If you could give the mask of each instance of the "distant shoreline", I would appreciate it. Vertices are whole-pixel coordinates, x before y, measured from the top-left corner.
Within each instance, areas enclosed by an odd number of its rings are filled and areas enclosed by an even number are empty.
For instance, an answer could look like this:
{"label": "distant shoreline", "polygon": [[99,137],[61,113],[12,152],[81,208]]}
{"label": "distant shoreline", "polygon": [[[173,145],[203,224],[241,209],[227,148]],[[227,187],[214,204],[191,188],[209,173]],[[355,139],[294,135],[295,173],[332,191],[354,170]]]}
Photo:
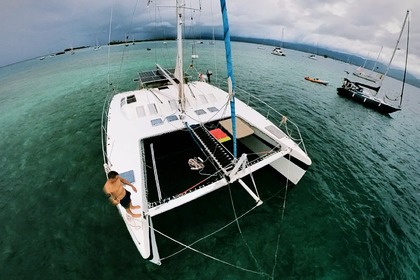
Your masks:
{"label": "distant shoreline", "polygon": [[[356,66],[356,68],[365,63],[365,58],[357,55],[336,51],[318,46],[315,46],[298,43],[286,42],[282,42],[278,40],[270,39],[266,39],[252,38],[232,36],[231,39],[234,42],[241,42],[259,44],[276,47],[277,46],[282,45],[284,49],[290,49],[329,58]],[[115,40],[103,46],[125,45],[129,45],[137,43],[161,41],[171,41],[177,39],[174,37],[170,37],[163,39],[150,39],[127,41]],[[420,88],[420,79],[408,71],[407,76],[406,83],[416,87]],[[403,71],[396,68],[391,68],[388,76],[401,81],[403,78]],[[214,37],[212,33],[211,35],[205,35],[199,38],[184,38],[188,40],[212,40],[221,41],[224,39],[219,35]],[[95,47],[94,46],[87,46],[81,46],[73,48],[68,48],[51,55],[62,55],[72,51]],[[382,73],[385,71],[386,67],[383,63],[377,63],[377,68],[375,72]],[[375,62],[367,59],[366,64],[366,69],[369,69]],[[21,61],[2,66],[0,68],[15,64],[26,60]]]}

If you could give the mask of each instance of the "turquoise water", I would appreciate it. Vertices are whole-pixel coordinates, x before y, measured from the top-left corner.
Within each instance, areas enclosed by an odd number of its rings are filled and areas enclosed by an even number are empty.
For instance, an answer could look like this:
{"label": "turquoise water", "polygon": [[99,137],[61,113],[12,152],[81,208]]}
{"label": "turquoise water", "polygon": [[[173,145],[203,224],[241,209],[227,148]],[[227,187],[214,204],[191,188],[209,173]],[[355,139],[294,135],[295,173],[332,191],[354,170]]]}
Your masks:
{"label": "turquoise water", "polygon": [[[271,277],[275,279],[420,279],[420,273],[420,142],[420,90],[407,85],[402,111],[391,116],[384,116],[338,96],[336,90],[345,74],[353,69],[350,65],[323,58],[313,61],[306,54],[286,49],[286,58],[270,55],[270,46],[263,50],[252,44],[233,43],[236,85],[257,95],[298,124],[313,164],[296,188],[288,191],[283,219],[284,186],[268,170],[254,175],[264,203],[233,225],[195,245],[196,249],[233,265],[227,265],[197,253],[186,250],[164,261],[160,267],[143,260],[137,251],[116,209],[109,204],[102,192],[105,177],[102,166],[100,126],[103,102],[108,92],[108,80],[119,90],[135,89],[136,85],[133,81],[138,71],[151,69],[156,61],[165,66],[173,66],[174,43],[150,42],[127,47],[117,46],[111,48],[109,63],[107,47],[98,51],[82,50],[73,55],[64,55],[42,60],[35,59],[0,68],[0,125],[2,132],[0,143],[1,197],[0,279],[267,279]],[[225,189],[155,219],[156,229],[188,244],[221,227],[234,219],[229,190]],[[226,72],[221,41],[214,48],[206,42],[198,47],[199,59],[193,63],[197,67],[223,77]],[[251,200],[241,189],[231,186],[232,198],[238,215],[254,207]],[[160,236],[158,240],[162,257],[178,251],[181,247]],[[315,76],[331,82],[327,87],[304,81],[303,76]],[[401,83],[389,78],[383,88],[397,91]]]}

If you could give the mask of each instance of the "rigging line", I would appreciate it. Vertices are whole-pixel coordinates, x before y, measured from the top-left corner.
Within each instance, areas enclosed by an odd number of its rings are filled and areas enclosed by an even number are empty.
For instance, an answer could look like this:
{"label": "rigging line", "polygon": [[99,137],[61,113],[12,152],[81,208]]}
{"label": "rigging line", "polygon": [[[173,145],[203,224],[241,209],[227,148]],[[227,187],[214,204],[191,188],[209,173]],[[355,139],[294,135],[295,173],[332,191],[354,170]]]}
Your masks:
{"label": "rigging line", "polygon": [[213,66],[215,70],[215,76],[216,82],[217,84],[218,78],[217,61],[216,51],[215,40],[214,16],[213,7],[213,1],[210,1],[211,18],[212,32],[212,39],[211,43],[213,47],[213,56],[214,64]]}
{"label": "rigging line", "polygon": [[225,225],[211,233],[206,235],[199,239],[188,245],[186,245],[178,241],[159,231],[155,228],[149,227],[151,229],[170,240],[175,242],[183,246],[184,248],[172,254],[165,257],[162,257],[161,260],[164,260],[174,256],[178,254],[187,249],[191,249],[193,245],[194,245],[218,233],[226,228],[230,226],[238,220],[242,218],[247,215],[257,207],[258,207],[258,204],[255,205],[240,216]]}
{"label": "rigging line", "polygon": [[[132,27],[134,16],[138,5],[138,1],[140,0],[137,0],[135,5],[133,11],[129,27],[129,29],[130,33],[132,31]],[[134,38],[132,38],[133,40],[134,42]]]}
{"label": "rigging line", "polygon": [[[287,194],[289,182],[290,168],[290,157],[291,157],[290,153],[288,154],[289,160],[287,172],[286,181],[285,193],[283,202],[282,217],[281,215],[280,225],[283,221],[285,211]],[[277,259],[279,246],[280,238],[281,234],[279,233],[277,238],[277,242],[276,249],[274,257],[274,263],[271,276],[271,279],[274,279],[275,267],[276,269],[277,263]]]}
{"label": "rigging line", "polygon": [[278,234],[277,241],[276,249],[274,257],[274,265],[272,270],[271,279],[274,279],[275,267],[276,269],[277,263],[277,259],[279,246],[280,238],[280,234]]}
{"label": "rigging line", "polygon": [[194,185],[190,187],[184,191],[179,194],[182,195],[186,194],[189,190],[193,189],[199,185],[206,181],[212,177],[217,175],[220,172],[214,172],[216,173],[212,174],[209,176],[200,181]]}
{"label": "rigging line", "polygon": [[258,191],[255,181],[253,175],[253,173],[250,173],[250,177],[252,181],[255,191],[257,196],[260,197]]}
{"label": "rigging line", "polygon": [[192,247],[174,239],[169,236],[164,234],[156,229],[153,228],[154,231],[158,233],[172,241],[193,251],[209,258],[229,266],[248,272],[252,273],[266,276],[266,273],[263,273],[249,269],[242,267],[238,266],[223,260],[210,255],[206,253],[200,251]]}
{"label": "rigging line", "polygon": [[293,140],[294,142],[298,142],[298,140],[300,141],[303,139],[301,138],[296,138],[292,136],[293,130],[290,130],[287,125],[287,124],[286,122],[285,127],[286,131],[289,138]]}
{"label": "rigging line", "polygon": [[[158,14],[160,26],[163,32],[164,41],[165,39],[166,41],[165,28],[163,28],[163,22],[162,17],[160,11],[160,7],[156,5],[155,8],[155,30],[156,34],[158,33],[157,30],[157,21],[156,17]],[[166,43],[165,47],[166,53],[164,51],[164,59],[166,67],[166,68],[170,68],[167,66],[171,64],[167,62],[170,60],[168,58],[168,48]],[[155,61],[157,64],[157,47],[158,41],[155,40],[156,44],[155,45],[154,51]]]}
{"label": "rigging line", "polygon": [[[124,62],[124,61],[126,54],[127,51],[125,50],[128,48],[124,48],[123,51],[123,52],[120,65],[119,72],[119,76],[120,78],[123,74],[122,73],[122,69]],[[131,29],[133,20],[135,12],[137,6],[138,0],[137,0],[133,11],[130,24],[129,29],[130,31]],[[127,36],[126,34],[125,42],[127,42]]]}
{"label": "rigging line", "polygon": [[[399,43],[404,30],[405,25],[407,21],[409,15],[409,11],[408,9],[401,29],[394,49],[390,60],[383,76],[384,77],[386,77],[391,66],[393,59],[398,48]],[[381,87],[384,80],[385,79],[382,79],[379,86]]]}
{"label": "rigging line", "polygon": [[284,216],[284,214],[286,206],[286,201],[288,189],[289,182],[290,168],[291,160],[290,162],[291,156],[292,155],[290,155],[292,151],[290,151],[290,153],[288,155],[288,162],[289,160],[287,173],[286,180],[285,194],[284,196],[283,205],[282,214],[281,218],[280,223],[282,223]]}
{"label": "rigging line", "polygon": [[110,46],[111,39],[112,27],[113,11],[116,0],[115,0],[112,5],[110,17],[109,26],[108,43],[108,51],[107,55],[108,63],[108,90],[110,86],[110,52],[111,44]]}
{"label": "rigging line", "polygon": [[[202,122],[200,118],[196,118],[193,116],[186,113],[185,115],[194,120],[200,123],[202,123]],[[227,100],[225,104],[223,106],[224,109],[222,115],[223,117],[225,114],[229,104],[229,100]],[[222,110],[220,108],[220,110],[214,113],[212,117],[208,120],[205,122],[209,122],[215,118],[218,113]]]}
{"label": "rigging line", "polygon": [[[195,117],[191,115],[186,113],[185,115],[195,121],[198,121],[196,122],[202,123],[202,122],[200,118],[195,118]],[[222,115],[225,115],[225,113],[229,104],[229,101],[228,101],[222,106],[225,108]],[[208,122],[212,120],[213,120],[220,111],[220,110],[216,112],[215,112],[212,117],[209,120],[205,121]]]}
{"label": "rigging line", "polygon": [[[244,237],[240,226],[238,220],[236,211],[233,200],[231,189],[230,186],[231,186],[229,183],[228,187],[231,204],[232,208],[235,218],[236,224],[240,234],[242,240],[246,246],[250,255],[253,259],[257,268],[263,275],[265,274],[262,269],[258,261],[254,255],[248,243]],[[254,207],[258,206],[258,202],[257,205]]]}
{"label": "rigging line", "polygon": [[[150,0],[149,0],[147,4],[147,8],[148,8],[153,4],[154,10],[153,8],[154,13],[153,17],[152,14],[151,9],[148,9],[148,14],[150,21],[150,22],[154,23],[154,34],[159,34],[158,29],[158,22],[157,17],[159,17],[159,26],[160,26],[163,33],[163,40],[166,40],[165,28],[163,28],[163,22],[162,17],[160,11],[160,6],[155,3],[154,3]],[[163,54],[163,60],[165,64],[165,68],[168,68],[168,48],[167,44],[165,44],[165,48],[166,52],[162,52]],[[154,60],[156,64],[157,62],[157,45],[160,40],[154,39],[155,45],[153,53],[154,55]]]}

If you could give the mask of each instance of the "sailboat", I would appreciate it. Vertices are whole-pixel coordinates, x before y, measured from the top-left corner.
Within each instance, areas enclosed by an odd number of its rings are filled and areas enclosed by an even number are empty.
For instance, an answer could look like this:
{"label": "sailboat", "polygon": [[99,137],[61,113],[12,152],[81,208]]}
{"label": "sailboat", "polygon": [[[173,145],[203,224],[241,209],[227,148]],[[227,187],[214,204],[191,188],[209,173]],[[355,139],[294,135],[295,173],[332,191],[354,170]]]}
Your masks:
{"label": "sailboat", "polygon": [[383,46],[382,46],[379,52],[376,60],[373,67],[372,68],[371,73],[364,71],[367,60],[367,58],[366,58],[364,63],[363,66],[357,68],[353,73],[353,75],[371,82],[376,83],[376,82],[381,80],[382,76],[383,75],[378,75],[372,74],[375,72],[375,68],[378,60],[382,51]]}
{"label": "sailboat", "polygon": [[162,264],[156,237],[160,232],[154,227],[153,218],[198,199],[204,199],[206,195],[233,184],[240,186],[248,193],[257,206],[263,204],[255,187],[249,186],[242,180],[263,168],[273,169],[289,185],[296,185],[304,175],[311,163],[298,127],[271,107],[267,107],[264,116],[249,105],[255,101],[266,105],[250,94],[247,104],[236,97],[235,92],[241,90],[235,86],[232,62],[229,27],[225,0],[220,1],[222,9],[228,78],[225,88],[219,88],[203,80],[187,81],[184,76],[183,55],[183,25],[185,21],[185,0],[176,0],[177,34],[177,51],[175,69],[166,69],[156,63],[156,69],[138,74],[140,89],[126,92],[113,93],[105,100],[102,121],[102,143],[105,174],[113,170],[136,187],[137,192],[133,191],[130,186],[123,186],[131,192],[131,198],[134,205],[140,205],[140,209],[132,210],[137,214],[141,214],[140,218],[133,217],[118,203],[117,208],[141,256],[155,264]]}
{"label": "sailboat", "polygon": [[276,47],[273,49],[271,53],[274,55],[281,56],[286,56],[286,55],[283,50],[283,48],[282,50],[283,45],[284,29],[283,27],[282,32],[282,38],[281,45],[280,47]]}
{"label": "sailboat", "polygon": [[313,60],[317,60],[318,50],[318,42],[316,45],[316,54],[310,54],[308,57],[308,58]]}
{"label": "sailboat", "polygon": [[317,60],[317,56],[314,54],[310,54],[308,57],[308,58],[313,60]]}
{"label": "sailboat", "polygon": [[[362,83],[350,81],[348,78],[345,78],[341,87],[337,88],[337,94],[350,99],[367,107],[384,114],[389,114],[401,110],[405,82],[407,70],[409,34],[409,10],[407,10],[406,14],[398,39],[386,70],[380,81],[380,83],[378,87]],[[385,94],[382,99],[378,98],[377,96],[381,89],[384,78],[386,77],[396,52],[399,47],[399,44],[406,25],[407,25],[407,48],[405,56],[405,66],[401,92],[398,98],[400,100],[399,105],[395,105],[388,103],[387,99],[390,100],[395,100],[390,98]]]}

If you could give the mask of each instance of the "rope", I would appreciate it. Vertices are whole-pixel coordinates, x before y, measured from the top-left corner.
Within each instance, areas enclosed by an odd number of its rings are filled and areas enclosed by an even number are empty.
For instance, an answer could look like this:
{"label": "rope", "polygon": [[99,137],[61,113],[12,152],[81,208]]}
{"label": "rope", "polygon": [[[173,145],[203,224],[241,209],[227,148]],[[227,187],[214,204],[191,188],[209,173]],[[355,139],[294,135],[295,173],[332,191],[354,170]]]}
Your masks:
{"label": "rope", "polygon": [[[264,276],[270,276],[265,273],[256,271],[249,269],[236,265],[210,255],[206,253],[200,251],[196,249],[177,240],[161,232],[154,228],[152,228],[154,231],[172,241],[184,247],[184,249],[182,250],[189,249],[204,256],[224,264],[238,269],[244,271],[251,273],[258,274]],[[192,245],[196,243],[204,238],[201,239],[193,243]],[[168,258],[168,257],[164,258],[161,258],[161,260]],[[227,225],[226,226],[222,228],[222,229],[226,227]],[[216,233],[215,231],[213,234]],[[177,252],[178,253],[182,251]],[[171,255],[172,256],[176,254]]]}
{"label": "rope", "polygon": [[192,171],[193,170],[202,170],[204,167],[204,163],[197,158],[192,158],[188,160],[188,163]]}
{"label": "rope", "polygon": [[[289,160],[289,162],[287,172],[286,180],[285,193],[283,201],[282,215],[281,218],[280,223],[284,222],[283,221],[286,205],[286,201],[288,188],[289,180],[288,178],[290,174],[290,153],[288,154]],[[277,263],[277,258],[279,246],[279,243],[281,234],[278,234],[277,241],[276,249],[274,259],[274,265],[272,270],[271,279],[274,279],[275,267],[276,269]]]}
{"label": "rope", "polygon": [[[195,241],[188,246],[191,246],[203,240],[208,238],[213,235],[223,230],[231,225],[236,222],[236,219],[235,219],[224,226],[213,232]],[[164,260],[176,255],[181,252],[187,249],[188,248],[184,248],[172,254],[165,257],[161,258],[161,260]],[[250,209],[246,212],[237,218],[240,219],[255,209],[258,205],[256,205]]]}
{"label": "rope", "polygon": [[285,193],[283,202],[283,206],[281,220],[280,222],[284,221],[283,220],[286,204],[287,192],[288,191],[289,179],[288,179],[290,172],[290,159],[291,155],[290,155],[292,151],[290,151],[289,155],[288,153],[288,158],[289,162],[287,171],[286,182]]}
{"label": "rope", "polygon": [[[274,264],[272,270],[271,275],[263,271],[258,261],[254,255],[249,245],[243,235],[241,228],[239,224],[239,220],[252,211],[259,205],[257,204],[250,209],[238,217],[237,215],[231,191],[229,184],[229,193],[232,207],[235,219],[224,226],[209,234],[195,241],[189,245],[187,245],[165,234],[154,228],[149,227],[157,233],[166,238],[184,247],[184,248],[165,257],[161,258],[162,261],[166,259],[170,258],[182,252],[187,249],[189,249],[213,260],[235,268],[243,271],[259,275],[266,277],[270,279],[274,279],[275,270],[277,266],[278,253],[281,235],[282,234],[278,234],[277,239],[276,250],[274,256]],[[255,263],[259,271],[257,271],[236,265],[193,248],[192,246],[203,240],[208,238],[213,235],[223,230],[229,226],[233,224],[234,222],[237,226],[242,239]],[[288,177],[290,173],[290,163],[287,170],[286,183],[285,188],[280,190],[272,196],[265,200],[270,200],[276,196],[282,191],[285,190],[285,194],[283,200],[282,214],[280,222],[282,222],[284,218],[289,181]],[[256,186],[255,181],[251,173],[250,174],[254,187],[258,195],[258,190]],[[289,153],[289,162],[291,157]],[[207,178],[202,181],[208,180]]]}
{"label": "rope", "polygon": [[254,255],[249,245],[245,239],[243,235],[242,231],[237,218],[236,210],[234,204],[230,186],[230,183],[228,187],[232,207],[235,218],[236,224],[237,226],[242,239],[248,250],[250,255],[253,259],[255,263],[255,264],[260,272],[260,273],[264,275],[264,273],[263,273],[260,265]]}
{"label": "rope", "polygon": [[271,279],[274,279],[275,267],[276,269],[277,261],[278,249],[279,249],[280,233],[277,238],[277,242],[276,249],[274,257],[274,265],[272,270]]}
{"label": "rope", "polygon": [[213,175],[210,176],[204,179],[192,186],[181,193],[180,194],[180,195],[184,195],[186,193],[190,190],[195,188],[197,186],[201,184],[213,176]]}

